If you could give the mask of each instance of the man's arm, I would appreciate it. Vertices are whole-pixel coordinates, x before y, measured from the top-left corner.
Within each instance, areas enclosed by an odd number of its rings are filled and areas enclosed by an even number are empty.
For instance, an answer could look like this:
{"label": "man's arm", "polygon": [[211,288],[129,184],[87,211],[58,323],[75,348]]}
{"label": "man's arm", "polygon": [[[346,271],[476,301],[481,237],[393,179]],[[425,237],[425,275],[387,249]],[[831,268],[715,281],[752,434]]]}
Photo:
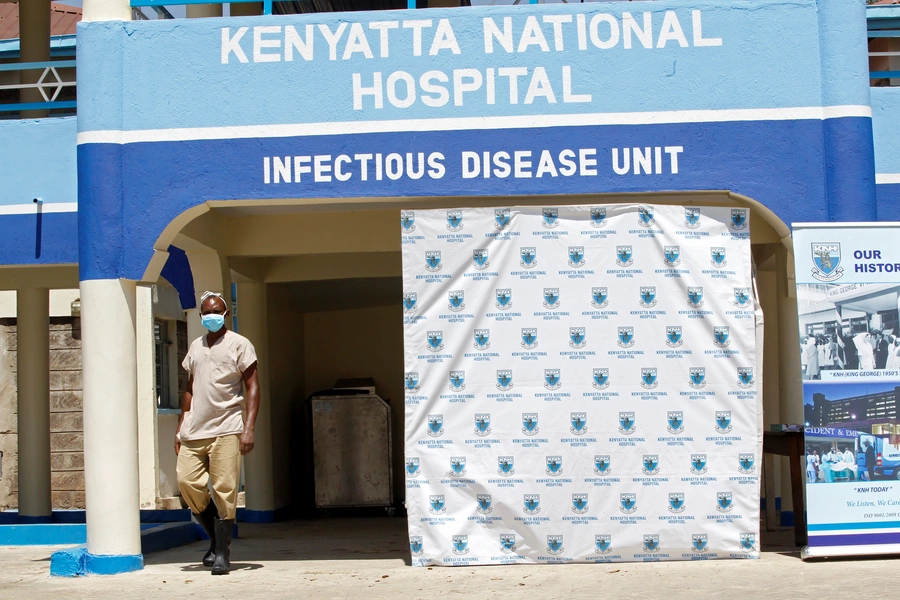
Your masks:
{"label": "man's arm", "polygon": [[185,413],[191,410],[192,396],[193,376],[190,376],[187,389],[183,396],[181,404],[181,413],[179,417],[174,444],[176,455],[180,452],[181,443],[180,438],[180,430],[184,419]]}
{"label": "man's arm", "polygon": [[259,385],[258,378],[257,363],[256,362],[243,372],[242,376],[246,390],[246,404],[247,412],[243,430],[240,439],[240,451],[242,455],[246,454],[253,450],[255,442],[254,435],[255,422],[259,408]]}

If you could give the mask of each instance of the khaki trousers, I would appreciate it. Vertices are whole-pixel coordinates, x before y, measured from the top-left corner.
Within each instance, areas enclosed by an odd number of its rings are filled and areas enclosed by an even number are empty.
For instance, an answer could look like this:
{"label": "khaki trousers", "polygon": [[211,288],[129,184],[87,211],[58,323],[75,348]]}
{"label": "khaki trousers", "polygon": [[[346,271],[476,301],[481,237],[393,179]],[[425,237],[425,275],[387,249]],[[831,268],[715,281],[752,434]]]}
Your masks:
{"label": "khaki trousers", "polygon": [[220,519],[235,519],[236,515],[241,453],[238,433],[209,439],[183,441],[177,459],[176,473],[178,486],[183,498],[193,513],[198,514],[205,510],[211,498],[207,483],[211,483],[212,493]]}

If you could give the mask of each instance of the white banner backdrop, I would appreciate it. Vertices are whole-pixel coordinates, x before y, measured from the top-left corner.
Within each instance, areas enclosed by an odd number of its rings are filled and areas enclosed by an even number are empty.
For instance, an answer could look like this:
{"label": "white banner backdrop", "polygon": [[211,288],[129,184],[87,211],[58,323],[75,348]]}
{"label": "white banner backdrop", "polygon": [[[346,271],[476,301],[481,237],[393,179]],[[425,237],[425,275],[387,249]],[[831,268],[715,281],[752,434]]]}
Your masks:
{"label": "white banner backdrop", "polygon": [[756,357],[756,324],[747,209],[642,205],[485,208],[402,212],[405,360],[405,450],[410,546],[413,565],[644,561],[758,557],[761,387]]}

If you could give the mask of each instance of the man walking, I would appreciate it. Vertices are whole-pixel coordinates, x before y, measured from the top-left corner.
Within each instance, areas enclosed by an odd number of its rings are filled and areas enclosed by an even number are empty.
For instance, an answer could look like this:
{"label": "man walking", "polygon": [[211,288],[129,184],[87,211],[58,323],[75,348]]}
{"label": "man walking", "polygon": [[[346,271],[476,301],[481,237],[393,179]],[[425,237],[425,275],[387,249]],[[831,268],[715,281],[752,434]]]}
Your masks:
{"label": "man walking", "polygon": [[[256,352],[249,340],[225,328],[225,318],[229,312],[222,295],[206,291],[201,298],[201,321],[209,333],[198,338],[191,345],[182,365],[191,377],[183,399],[175,443],[177,458],[176,474],[180,492],[198,522],[211,538],[210,548],[203,558],[203,565],[212,567],[213,576],[230,572],[230,546],[236,510],[241,455],[249,453],[254,448],[254,428],[259,406],[259,393]],[[212,496],[207,488],[211,484]],[[243,414],[246,403],[246,420]]]}

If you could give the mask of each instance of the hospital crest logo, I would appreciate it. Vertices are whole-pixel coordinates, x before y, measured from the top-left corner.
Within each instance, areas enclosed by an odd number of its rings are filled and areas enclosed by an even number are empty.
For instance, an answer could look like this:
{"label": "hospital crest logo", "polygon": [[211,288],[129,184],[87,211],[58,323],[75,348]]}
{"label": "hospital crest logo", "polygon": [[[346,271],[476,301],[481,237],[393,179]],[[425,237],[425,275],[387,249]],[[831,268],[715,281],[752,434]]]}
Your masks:
{"label": "hospital crest logo", "polygon": [[740,308],[748,308],[751,304],[750,288],[746,287],[736,287],[734,290],[734,305]]}
{"label": "hospital crest logo", "polygon": [[420,387],[419,378],[419,372],[407,372],[404,376],[404,388],[407,393],[413,393],[419,391]]}
{"label": "hospital crest logo", "polygon": [[487,249],[474,249],[473,252],[473,256],[472,265],[475,269],[482,270],[487,268],[490,264]]}
{"label": "hospital crest logo", "polygon": [[590,222],[591,226],[597,228],[604,227],[607,223],[607,211],[605,207],[592,207],[590,210]]}
{"label": "hospital crest logo", "polygon": [[732,415],[731,411],[716,411],[715,416],[715,430],[719,433],[724,434],[732,431]]}
{"label": "hospital crest logo", "polygon": [[691,229],[694,229],[699,227],[701,223],[701,214],[699,210],[695,208],[685,208],[685,220],[684,225]]}
{"label": "hospital crest logo", "polygon": [[466,475],[466,457],[450,457],[450,468],[449,475],[455,477],[460,477]]}
{"label": "hospital crest logo", "polygon": [[723,267],[727,265],[726,254],[726,249],[723,247],[712,247],[710,251],[711,261],[710,261],[712,266],[719,268]]}
{"label": "hospital crest logo", "polygon": [[682,326],[666,326],[666,344],[671,347],[680,347],[683,343]]}
{"label": "hospital crest logo", "polygon": [[605,308],[608,304],[608,287],[592,287],[591,298],[591,305],[596,308]]}
{"label": "hospital crest logo", "polygon": [[413,556],[421,556],[424,550],[423,545],[422,536],[410,536],[410,551]]}
{"label": "hospital crest logo", "polygon": [[692,534],[691,543],[691,549],[696,552],[704,552],[708,550],[708,534]]}
{"label": "hospital crest logo", "polygon": [[704,295],[703,287],[688,287],[687,292],[687,303],[690,307],[695,308],[703,307],[704,301],[703,299]]}
{"label": "hospital crest logo", "polygon": [[680,246],[676,245],[666,245],[664,248],[664,262],[667,266],[672,267],[678,266],[680,263]]}
{"label": "hospital crest logo", "polygon": [[579,514],[585,514],[589,509],[588,498],[588,494],[580,493],[573,493],[572,496],[572,512]]}
{"label": "hospital crest logo", "polygon": [[592,386],[597,389],[604,389],[610,386],[609,373],[609,368],[593,368]]}
{"label": "hospital crest logo", "polygon": [[458,312],[464,309],[465,307],[464,299],[465,295],[464,291],[460,290],[457,290],[448,292],[448,307],[450,311]]}
{"label": "hospital crest logo", "polygon": [[618,337],[617,344],[621,347],[626,348],[634,345],[634,326],[620,326],[618,329]]}
{"label": "hospital crest logo", "polygon": [[443,414],[432,414],[427,416],[427,435],[434,437],[438,437],[444,433],[443,422]]}
{"label": "hospital crest logo", "polygon": [[554,208],[543,208],[542,211],[542,226],[546,228],[552,229],[557,227],[559,223],[558,218],[558,209]]}
{"label": "hospital crest logo", "polygon": [[549,390],[555,390],[561,388],[561,374],[560,369],[544,369],[544,387]]}
{"label": "hospital crest logo", "polygon": [[639,303],[642,307],[649,308],[654,306],[657,304],[656,295],[656,286],[641,286],[639,292]]}
{"label": "hospital crest logo", "polygon": [[402,304],[404,313],[409,314],[414,312],[418,310],[417,297],[417,293],[415,292],[403,293],[403,299]]}
{"label": "hospital crest logo", "polygon": [[749,388],[754,386],[755,384],[752,367],[737,367],[737,374],[738,378],[737,385],[741,388]]}
{"label": "hospital crest logo", "polygon": [[500,540],[500,548],[501,552],[509,554],[514,552],[518,549],[515,542],[516,538],[515,534],[500,534],[499,538]]}
{"label": "hospital crest logo", "polygon": [[587,417],[585,412],[572,412],[570,415],[570,432],[576,435],[582,435],[587,433]]}
{"label": "hospital crest logo", "polygon": [[521,346],[527,349],[535,349],[538,345],[538,337],[536,328],[521,328],[521,337],[522,341]]}
{"label": "hospital crest logo", "polygon": [[502,391],[507,391],[513,388],[513,375],[512,370],[497,370],[496,372],[497,388]]}
{"label": "hospital crest logo", "polygon": [[585,265],[585,254],[583,246],[570,246],[568,249],[568,257],[569,255],[568,265],[575,268],[581,267]]}
{"label": "hospital crest logo", "polygon": [[415,213],[412,211],[401,211],[401,228],[403,233],[410,233],[416,230],[415,222]]}
{"label": "hospital crest logo", "polygon": [[716,509],[720,512],[730,512],[733,508],[733,501],[731,492],[718,492],[717,495]]}
{"label": "hospital crest logo", "polygon": [[551,476],[560,476],[563,472],[563,459],[561,455],[545,456],[545,464],[546,466],[545,473]]}
{"label": "hospital crest logo", "polygon": [[657,375],[657,368],[644,367],[646,368],[641,368],[641,386],[647,389],[652,389],[658,386]]}
{"label": "hospital crest logo", "polygon": [[729,326],[714,326],[714,344],[718,347],[723,348],[728,346],[730,342]]}
{"label": "hospital crest logo", "polygon": [[425,267],[426,271],[434,272],[438,271],[442,269],[441,258],[441,251],[425,251]]}
{"label": "hospital crest logo", "polygon": [[605,554],[609,553],[612,549],[612,536],[609,534],[595,534],[595,547],[594,552],[598,554]]}
{"label": "hospital crest logo", "polygon": [[705,367],[689,367],[689,386],[695,389],[699,389],[706,386],[705,375]]}
{"label": "hospital crest logo", "polygon": [[627,267],[633,265],[633,251],[631,245],[616,245],[616,264],[622,267]]}
{"label": "hospital crest logo", "polygon": [[496,299],[495,306],[500,310],[508,310],[512,305],[512,296],[511,289],[507,288],[502,289],[496,289],[495,294]]}
{"label": "hospital crest logo", "polygon": [[490,427],[491,419],[491,415],[488,413],[475,413],[474,418],[475,426],[474,433],[479,436],[483,437],[489,435],[492,431]]}
{"label": "hospital crest logo", "polygon": [[547,539],[547,549],[548,553],[552,555],[556,555],[560,554],[564,551],[563,542],[563,535],[548,535],[546,539]]}
{"label": "hospital crest logo", "polygon": [[429,495],[429,512],[433,514],[441,514],[446,512],[445,497],[444,495]]}
{"label": "hospital crest logo", "polygon": [[511,222],[511,213],[509,208],[500,208],[498,209],[494,209],[494,227],[499,230],[507,229]]}
{"label": "hospital crest logo", "polygon": [[461,210],[451,210],[446,212],[446,218],[447,222],[446,227],[449,231],[456,232],[463,229],[463,214]]}
{"label": "hospital crest logo", "polygon": [[684,424],[683,411],[667,411],[667,431],[672,434],[681,434],[684,430]]}
{"label": "hospital crest logo", "polygon": [[538,413],[522,413],[522,434],[530,436],[536,435],[540,431],[538,426],[539,418]]}
{"label": "hospital crest logo", "polygon": [[819,281],[828,282],[839,279],[843,274],[843,269],[840,265],[841,259],[841,247],[840,243],[812,243],[811,248],[812,258],[814,265],[811,271],[812,276]]}
{"label": "hospital crest logo", "polygon": [[643,534],[643,547],[646,552],[654,552],[659,551],[659,534]]}
{"label": "hospital crest logo", "polygon": [[417,457],[408,457],[405,462],[405,468],[407,477],[412,478],[417,477],[420,473],[420,459]]}
{"label": "hospital crest logo", "polygon": [[584,327],[570,327],[569,329],[570,347],[577,349],[585,347],[586,343],[586,333]]}
{"label": "hospital crest logo", "polygon": [[635,416],[635,412],[619,412],[619,424],[618,431],[623,434],[630,435],[636,431]]}
{"label": "hospital crest logo", "polygon": [[645,454],[642,458],[642,472],[647,475],[655,475],[659,473],[659,458],[657,454]]}
{"label": "hospital crest logo", "polygon": [[620,511],[626,514],[630,514],[635,512],[637,508],[636,493],[620,493],[620,505],[619,507]]}
{"label": "hospital crest logo", "polygon": [[740,453],[738,456],[738,470],[742,473],[746,474],[751,473],[755,471],[755,455],[752,453]]}
{"label": "hospital crest logo", "polygon": [[536,514],[541,511],[540,504],[540,494],[524,494],[523,499],[523,512],[531,515]]}
{"label": "hospital crest logo", "polygon": [[749,552],[757,550],[756,543],[756,534],[752,533],[741,533],[740,536],[740,546],[743,551]]}
{"label": "hospital crest logo", "polygon": [[479,513],[486,514],[490,513],[493,509],[492,504],[492,498],[490,494],[476,494],[476,509]]}
{"label": "hospital crest logo", "polygon": [[536,248],[534,247],[520,247],[520,266],[527,269],[533,268],[537,265]]}
{"label": "hospital crest logo", "polygon": [[703,474],[707,472],[707,455],[704,453],[700,454],[691,454],[691,458],[690,471],[695,474]]}
{"label": "hospital crest logo", "polygon": [[638,207],[638,224],[642,226],[649,227],[655,224],[654,217],[654,213],[652,208],[648,207]]}
{"label": "hospital crest logo", "polygon": [[461,555],[467,554],[469,552],[468,543],[468,535],[452,535],[452,551],[454,554]]}
{"label": "hospital crest logo", "polygon": [[498,459],[498,474],[504,476],[509,476],[515,474],[514,463],[514,456],[499,456]]}
{"label": "hospital crest logo", "polygon": [[476,350],[486,350],[490,348],[490,329],[474,329],[474,341],[473,345]]}
{"label": "hospital crest logo", "polygon": [[741,230],[746,228],[748,224],[748,209],[731,209],[731,220],[729,224],[730,228],[734,230]]}
{"label": "hospital crest logo", "polygon": [[465,371],[461,370],[456,371],[450,371],[449,376],[449,390],[456,392],[464,390],[466,386],[465,383]]}
{"label": "hospital crest logo", "polygon": [[606,476],[611,474],[611,462],[610,455],[594,455],[594,474]]}
{"label": "hospital crest logo", "polygon": [[559,288],[543,288],[543,306],[546,308],[555,309],[560,307],[560,299]]}
{"label": "hospital crest logo", "polygon": [[683,512],[685,508],[685,502],[684,493],[680,492],[675,493],[668,493],[668,509],[670,512],[677,513]]}

